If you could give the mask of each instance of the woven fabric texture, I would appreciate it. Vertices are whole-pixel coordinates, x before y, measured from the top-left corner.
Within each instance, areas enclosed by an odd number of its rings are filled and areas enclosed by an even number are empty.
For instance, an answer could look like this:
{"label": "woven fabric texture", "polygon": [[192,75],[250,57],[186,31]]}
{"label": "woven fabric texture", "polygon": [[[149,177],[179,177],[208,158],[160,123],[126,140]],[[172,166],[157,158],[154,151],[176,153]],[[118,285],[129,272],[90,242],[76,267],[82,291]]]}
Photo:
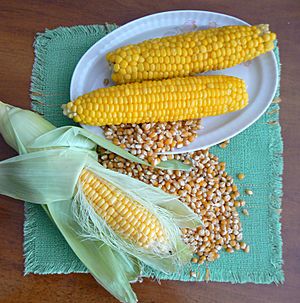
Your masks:
{"label": "woven fabric texture", "polygon": [[[253,196],[241,195],[246,201],[250,215],[246,217],[241,214],[244,238],[251,248],[250,253],[236,252],[232,255],[222,251],[220,259],[210,264],[200,266],[196,265],[194,270],[198,272],[198,278],[190,278],[188,267],[180,273],[172,275],[167,275],[154,271],[149,267],[144,267],[144,275],[164,279],[182,280],[187,281],[204,280],[209,270],[209,280],[237,283],[253,282],[258,283],[282,283],[284,279],[282,268],[282,247],[280,217],[282,188],[281,176],[283,167],[282,152],[283,147],[279,122],[279,107],[278,103],[273,103],[265,114],[252,126],[231,140],[229,146],[224,150],[216,146],[211,148],[211,152],[227,163],[227,171],[233,176],[240,172],[245,173],[246,177],[243,181],[235,180],[242,194],[246,188],[251,188],[254,192]],[[116,25],[106,25],[62,27],[42,33],[37,35],[34,46],[35,50],[35,59],[32,75],[32,109],[40,113],[48,120],[57,126],[70,124],[70,120],[63,116],[60,105],[69,100],[69,89],[72,73],[78,61],[88,48],[105,35],[115,29]],[[25,274],[31,273],[46,274],[80,272],[86,272],[86,269],[69,247],[61,235],[40,206],[26,203],[25,209],[24,238]],[[278,48],[275,49],[279,68],[280,68]],[[280,95],[278,87],[277,97]]]}

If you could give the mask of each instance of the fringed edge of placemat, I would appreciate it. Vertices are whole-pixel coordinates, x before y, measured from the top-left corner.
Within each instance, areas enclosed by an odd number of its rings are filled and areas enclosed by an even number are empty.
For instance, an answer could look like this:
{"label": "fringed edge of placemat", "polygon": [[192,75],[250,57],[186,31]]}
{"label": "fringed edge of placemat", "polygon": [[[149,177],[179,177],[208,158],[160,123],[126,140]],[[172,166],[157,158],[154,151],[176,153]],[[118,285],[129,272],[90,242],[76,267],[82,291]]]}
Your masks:
{"label": "fringed edge of placemat", "polygon": [[37,112],[42,115],[44,114],[44,105],[45,107],[44,99],[47,95],[45,91],[45,73],[43,69],[48,49],[48,44],[55,42],[55,39],[66,38],[70,37],[71,38],[78,35],[78,34],[93,35],[97,36],[101,35],[105,35],[114,30],[118,26],[114,24],[110,24],[106,23],[105,25],[81,25],[70,27],[59,27],[55,29],[51,30],[47,29],[42,33],[37,33],[33,44],[35,57],[32,70],[31,83],[30,89],[31,105],[32,110]]}

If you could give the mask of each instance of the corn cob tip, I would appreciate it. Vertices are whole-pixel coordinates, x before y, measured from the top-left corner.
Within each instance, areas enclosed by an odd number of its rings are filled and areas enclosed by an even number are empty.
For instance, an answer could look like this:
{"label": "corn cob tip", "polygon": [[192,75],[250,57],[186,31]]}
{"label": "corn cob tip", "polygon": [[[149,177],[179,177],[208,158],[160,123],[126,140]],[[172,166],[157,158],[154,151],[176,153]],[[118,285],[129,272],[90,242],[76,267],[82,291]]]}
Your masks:
{"label": "corn cob tip", "polygon": [[269,24],[259,24],[261,25],[257,25],[257,27],[260,32],[259,36],[263,38],[263,43],[266,53],[267,51],[271,51],[273,50],[275,46],[276,34],[270,31],[269,28]]}
{"label": "corn cob tip", "polygon": [[261,31],[261,35],[265,34],[269,34],[270,32],[269,28],[269,24],[261,24],[257,25],[257,28]]}
{"label": "corn cob tip", "polygon": [[63,114],[69,118],[74,120],[75,122],[79,122],[81,121],[76,121],[76,118],[77,114],[75,110],[77,109],[73,107],[75,106],[74,105],[73,102],[69,101],[71,102],[66,103],[68,104],[64,104],[60,107],[63,109]]}

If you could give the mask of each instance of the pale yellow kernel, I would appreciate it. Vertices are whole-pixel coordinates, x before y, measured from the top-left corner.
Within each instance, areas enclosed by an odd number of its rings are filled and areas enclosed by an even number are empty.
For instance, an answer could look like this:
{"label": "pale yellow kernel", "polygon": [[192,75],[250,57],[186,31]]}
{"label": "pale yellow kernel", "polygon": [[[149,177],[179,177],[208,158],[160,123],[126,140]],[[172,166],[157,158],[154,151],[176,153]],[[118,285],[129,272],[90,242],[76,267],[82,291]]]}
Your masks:
{"label": "pale yellow kernel", "polygon": [[143,222],[140,227],[140,231],[143,233],[146,227],[146,226]]}
{"label": "pale yellow kernel", "polygon": [[124,216],[125,219],[127,219],[132,216],[132,215],[131,211],[128,211]]}
{"label": "pale yellow kernel", "polygon": [[126,223],[122,228],[122,229],[124,232],[128,231],[131,226],[129,225],[131,224]]}
{"label": "pale yellow kernel", "polygon": [[155,231],[153,230],[151,230],[148,236],[150,237],[148,238],[154,238],[155,236]]}
{"label": "pale yellow kernel", "polygon": [[136,229],[132,226],[126,231],[128,235],[132,235],[135,230]]}
{"label": "pale yellow kernel", "polygon": [[107,211],[107,215],[111,216],[115,211],[113,207],[110,207]]}
{"label": "pale yellow kernel", "polygon": [[135,226],[137,225],[139,221],[138,220],[136,217],[133,217],[133,221],[132,219],[131,223],[134,227]]}
{"label": "pale yellow kernel", "polygon": [[148,241],[148,237],[143,235],[144,236],[141,236],[139,241],[144,244],[145,243]]}
{"label": "pale yellow kernel", "polygon": [[103,213],[107,213],[106,212],[109,207],[109,204],[105,201],[106,202],[102,204],[101,206],[101,210]]}

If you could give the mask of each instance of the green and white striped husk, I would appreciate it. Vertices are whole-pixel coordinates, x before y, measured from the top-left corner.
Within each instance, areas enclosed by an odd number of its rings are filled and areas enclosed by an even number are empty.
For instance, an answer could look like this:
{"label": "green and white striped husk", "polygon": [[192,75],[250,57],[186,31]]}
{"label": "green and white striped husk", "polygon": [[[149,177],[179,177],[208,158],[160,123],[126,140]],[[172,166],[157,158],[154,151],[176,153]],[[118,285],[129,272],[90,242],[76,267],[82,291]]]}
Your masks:
{"label": "green and white striped husk", "polygon": [[[137,298],[130,286],[130,281],[135,281],[140,274],[142,262],[166,273],[176,271],[179,265],[183,264],[191,258],[191,252],[183,243],[180,237],[179,227],[196,227],[201,223],[199,219],[191,210],[176,199],[160,190],[129,177],[103,168],[97,161],[96,148],[97,144],[129,160],[145,164],[145,162],[137,158],[113,144],[107,140],[96,136],[83,129],[74,126],[57,128],[37,114],[30,111],[20,109],[0,102],[0,132],[7,143],[21,154],[19,156],[0,162],[0,193],[19,199],[41,204],[50,217],[57,226],[69,245],[99,283],[115,296],[121,302],[136,302]],[[118,187],[155,214],[169,235],[169,241],[174,253],[170,255],[158,255],[150,251],[139,249],[134,244],[126,242],[113,232],[91,209],[80,189],[78,178],[85,167],[97,175]],[[179,162],[174,161],[164,164],[164,168],[182,169],[186,170],[190,167]]]}

